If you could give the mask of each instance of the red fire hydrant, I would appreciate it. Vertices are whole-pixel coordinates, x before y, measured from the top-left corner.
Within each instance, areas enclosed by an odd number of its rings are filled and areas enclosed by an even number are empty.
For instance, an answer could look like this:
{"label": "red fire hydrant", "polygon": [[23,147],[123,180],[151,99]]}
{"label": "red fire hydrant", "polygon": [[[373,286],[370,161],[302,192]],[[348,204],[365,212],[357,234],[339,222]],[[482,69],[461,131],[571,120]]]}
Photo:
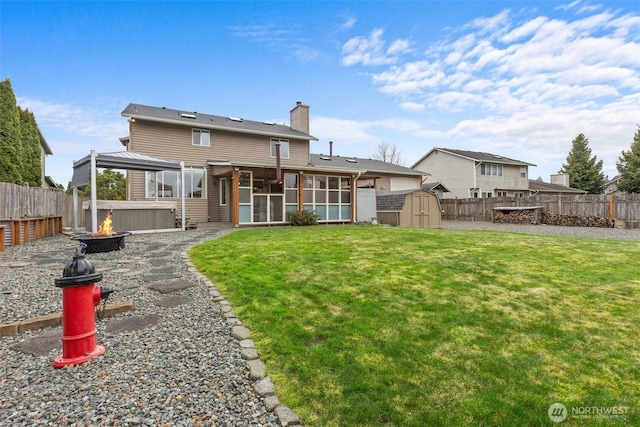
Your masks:
{"label": "red fire hydrant", "polygon": [[62,288],[63,296],[63,309],[62,324],[63,328],[62,343],[62,355],[57,357],[52,364],[56,368],[81,364],[105,352],[105,347],[96,344],[95,307],[99,305],[101,300],[106,298],[112,291],[94,284],[102,280],[102,273],[95,272],[95,268],[92,263],[85,259],[85,255],[77,252],[74,256],[72,261],[65,266],[62,277],[54,280],[55,286]]}

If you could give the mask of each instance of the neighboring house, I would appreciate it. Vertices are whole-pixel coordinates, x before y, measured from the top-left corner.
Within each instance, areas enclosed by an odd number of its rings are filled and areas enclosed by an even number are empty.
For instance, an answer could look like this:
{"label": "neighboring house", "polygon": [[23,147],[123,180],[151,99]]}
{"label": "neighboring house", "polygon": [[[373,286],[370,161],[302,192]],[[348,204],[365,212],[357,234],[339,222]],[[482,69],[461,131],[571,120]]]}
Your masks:
{"label": "neighboring house", "polygon": [[572,188],[564,185],[552,183],[547,183],[539,179],[537,180],[529,180],[529,195],[575,195],[586,194],[588,191]]}
{"label": "neighboring house", "polygon": [[[318,139],[309,133],[309,107],[299,102],[290,112],[290,125],[247,120],[241,118],[210,115],[196,112],[130,104],[121,114],[129,119],[129,136],[120,140],[127,150],[168,160],[184,162],[185,172],[186,217],[192,222],[230,222],[237,226],[242,225],[287,223],[287,212],[304,209],[316,211],[322,222],[354,222],[359,219],[358,204],[368,205],[365,188],[360,195],[359,187],[371,187],[374,192],[373,211],[375,217],[375,190],[420,188],[425,173],[377,161],[328,155],[314,155],[310,153],[310,141]],[[133,200],[177,199],[180,195],[179,173],[170,171],[154,172],[128,171],[127,198]]]}
{"label": "neighboring house", "polygon": [[429,182],[440,182],[448,188],[450,192],[442,194],[444,198],[474,198],[523,196],[529,194],[529,173],[528,168],[535,165],[530,163],[488,153],[444,148],[433,148],[415,163],[412,168],[430,174]]}
{"label": "neighboring house", "polygon": [[58,189],[57,185],[54,180],[50,177],[46,176],[45,165],[46,156],[53,154],[51,149],[39,128],[37,128],[40,141],[41,152],[40,161],[41,171],[40,169],[41,182],[41,186],[45,188],[49,188]]}
{"label": "neighboring house", "polygon": [[607,180],[605,184],[604,193],[605,194],[622,194],[622,192],[618,190],[618,182],[620,178],[620,175],[615,175],[611,180]]}
{"label": "neighboring house", "polygon": [[422,187],[424,190],[432,192],[437,195],[439,199],[443,198],[444,193],[450,192],[449,189],[440,182],[425,182]]}

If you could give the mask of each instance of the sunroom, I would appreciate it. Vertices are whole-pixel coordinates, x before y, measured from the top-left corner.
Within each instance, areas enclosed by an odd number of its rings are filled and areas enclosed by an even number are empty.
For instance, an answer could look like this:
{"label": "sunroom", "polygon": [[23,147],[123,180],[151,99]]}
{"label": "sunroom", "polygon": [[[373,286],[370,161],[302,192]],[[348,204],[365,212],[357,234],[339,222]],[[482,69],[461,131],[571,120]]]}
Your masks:
{"label": "sunroom", "polygon": [[286,212],[302,210],[314,211],[319,217],[319,222],[327,223],[351,222],[354,216],[353,207],[353,187],[354,175],[336,172],[304,169],[293,170],[283,169],[279,178],[276,169],[244,166],[223,167],[217,165],[212,167],[213,177],[213,191],[218,193],[218,197],[211,197],[215,205],[210,207],[211,221],[232,221],[236,226],[255,225],[284,224],[290,222]]}

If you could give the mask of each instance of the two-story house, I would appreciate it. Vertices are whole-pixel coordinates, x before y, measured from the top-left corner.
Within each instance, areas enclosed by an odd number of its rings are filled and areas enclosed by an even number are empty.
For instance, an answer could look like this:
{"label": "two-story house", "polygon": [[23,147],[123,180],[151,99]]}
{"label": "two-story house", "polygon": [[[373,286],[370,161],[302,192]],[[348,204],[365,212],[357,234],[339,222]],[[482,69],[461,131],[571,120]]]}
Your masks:
{"label": "two-story house", "polygon": [[430,173],[428,181],[441,182],[450,191],[443,194],[443,198],[471,198],[524,196],[529,194],[529,177],[528,167],[537,165],[488,153],[444,148],[434,148],[412,165],[413,169]]}
{"label": "two-story house", "polygon": [[[185,163],[185,215],[193,222],[230,222],[235,225],[282,224],[288,221],[287,212],[304,209],[317,212],[321,222],[355,222],[358,218],[358,187],[365,183],[384,191],[393,189],[420,188],[424,173],[408,168],[363,159],[333,156],[331,148],[329,155],[311,155],[309,142],[318,140],[309,133],[309,107],[299,102],[290,112],[290,125],[205,114],[199,112],[178,110],[134,104],[129,104],[121,114],[129,119],[129,136],[120,140],[128,151]],[[180,172],[166,170],[158,172],[129,171],[127,177],[127,200],[155,200],[180,198]]]}

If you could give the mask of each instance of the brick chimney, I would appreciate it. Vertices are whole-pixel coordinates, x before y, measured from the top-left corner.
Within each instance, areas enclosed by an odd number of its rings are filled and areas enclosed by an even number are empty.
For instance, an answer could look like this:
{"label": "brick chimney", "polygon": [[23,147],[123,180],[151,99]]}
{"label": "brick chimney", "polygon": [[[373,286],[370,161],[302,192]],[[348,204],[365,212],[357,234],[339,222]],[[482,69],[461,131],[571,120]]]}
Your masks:
{"label": "brick chimney", "polygon": [[297,101],[295,106],[290,112],[290,127],[295,130],[309,134],[309,105],[303,105],[301,101]]}

